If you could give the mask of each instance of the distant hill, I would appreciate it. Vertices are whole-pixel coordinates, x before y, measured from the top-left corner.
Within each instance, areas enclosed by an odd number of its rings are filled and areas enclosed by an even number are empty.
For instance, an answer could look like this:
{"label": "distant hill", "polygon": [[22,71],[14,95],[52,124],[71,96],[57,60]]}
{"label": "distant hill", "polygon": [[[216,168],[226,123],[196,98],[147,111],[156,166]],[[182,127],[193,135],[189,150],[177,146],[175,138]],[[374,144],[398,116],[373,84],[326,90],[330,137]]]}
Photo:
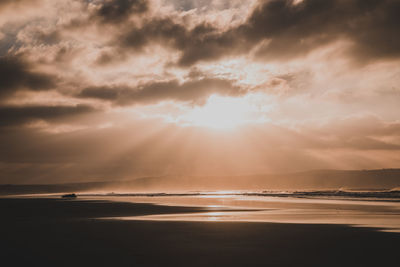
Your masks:
{"label": "distant hill", "polygon": [[139,178],[130,180],[120,181],[77,183],[57,184],[35,185],[0,185],[0,195],[44,193],[59,193],[97,191],[104,191],[109,192],[113,191],[142,192],[148,191],[157,192],[184,190],[198,191],[201,190],[303,190],[326,189],[388,189],[400,187],[400,169],[382,169],[378,170],[319,170],[290,173],[230,176],[171,176]]}

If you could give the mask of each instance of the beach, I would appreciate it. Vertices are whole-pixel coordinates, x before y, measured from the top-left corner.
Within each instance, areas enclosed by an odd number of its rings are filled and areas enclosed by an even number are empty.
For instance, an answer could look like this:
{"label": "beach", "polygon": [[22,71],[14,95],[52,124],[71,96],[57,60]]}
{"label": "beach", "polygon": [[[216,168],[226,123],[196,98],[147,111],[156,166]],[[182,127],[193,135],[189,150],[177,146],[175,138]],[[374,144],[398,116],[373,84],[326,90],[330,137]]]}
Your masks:
{"label": "beach", "polygon": [[[1,198],[0,205],[2,215],[0,231],[1,239],[1,260],[4,266],[184,266],[387,266],[398,261],[398,249],[400,245],[400,234],[392,232],[383,232],[373,228],[334,224],[280,223],[232,221],[148,220],[125,220],[116,218],[168,214],[190,214],[206,212],[206,208],[190,206],[155,205],[147,203],[139,203],[84,199],[68,200],[57,198],[34,198]],[[225,209],[217,210],[213,212],[224,212]]]}

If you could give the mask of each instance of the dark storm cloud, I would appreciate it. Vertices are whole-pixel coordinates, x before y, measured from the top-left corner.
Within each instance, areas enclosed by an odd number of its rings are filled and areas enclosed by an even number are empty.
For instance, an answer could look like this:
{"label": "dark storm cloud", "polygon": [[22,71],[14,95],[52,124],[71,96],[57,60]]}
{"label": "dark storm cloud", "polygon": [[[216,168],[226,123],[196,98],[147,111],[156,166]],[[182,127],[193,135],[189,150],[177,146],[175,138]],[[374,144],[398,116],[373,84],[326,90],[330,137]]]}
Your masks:
{"label": "dark storm cloud", "polygon": [[0,107],[0,127],[16,126],[38,120],[50,121],[50,122],[67,119],[69,117],[80,115],[96,111],[95,109],[89,106],[85,105],[77,105],[75,106],[4,106]]}
{"label": "dark storm cloud", "polygon": [[295,5],[293,0],[271,0],[269,1],[261,1],[245,22],[238,26],[223,30],[214,27],[203,23],[191,29],[171,18],[154,18],[146,22],[139,28],[132,26],[123,34],[117,38],[117,46],[139,50],[150,43],[156,43],[173,48],[182,52],[178,63],[183,66],[192,65],[199,61],[210,60],[215,60],[225,56],[247,53],[260,44],[256,53],[257,58],[270,59],[288,59],[306,54],[318,48],[339,40],[346,40],[352,44],[349,52],[354,59],[365,61],[383,58],[400,57],[400,36],[397,31],[400,24],[400,1],[394,0],[305,0]]}
{"label": "dark storm cloud", "polygon": [[103,22],[114,23],[118,23],[124,21],[134,14],[140,14],[146,12],[148,9],[148,0],[110,0],[112,1],[107,1],[102,4],[95,14],[95,18],[96,17],[100,18]]}
{"label": "dark storm cloud", "polygon": [[118,105],[126,105],[140,103],[144,104],[149,103],[153,103],[165,100],[172,100],[196,103],[202,103],[210,95],[214,93],[222,95],[227,95],[236,96],[244,93],[242,88],[235,85],[232,81],[215,78],[203,78],[205,79],[194,80],[180,83],[176,80],[161,82],[154,82],[142,85],[136,88],[122,87],[92,87],[82,90],[78,96],[84,98],[94,98],[111,101]]}
{"label": "dark storm cloud", "polygon": [[18,58],[14,57],[0,57],[0,99],[7,97],[11,95],[16,91],[20,89],[34,90],[35,91],[51,89],[55,86],[55,78],[47,74],[36,72],[30,70],[30,66]]}

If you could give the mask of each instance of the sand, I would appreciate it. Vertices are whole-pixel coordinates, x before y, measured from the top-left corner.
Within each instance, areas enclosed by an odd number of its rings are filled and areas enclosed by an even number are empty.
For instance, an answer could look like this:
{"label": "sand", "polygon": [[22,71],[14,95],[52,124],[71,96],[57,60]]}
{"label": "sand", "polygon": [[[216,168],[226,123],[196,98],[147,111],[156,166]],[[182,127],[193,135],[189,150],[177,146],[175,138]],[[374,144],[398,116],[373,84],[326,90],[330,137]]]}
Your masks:
{"label": "sand", "polygon": [[357,228],[344,225],[302,224],[240,222],[139,221],[103,219],[124,216],[196,212],[204,212],[203,208],[189,207],[157,206],[158,205],[103,201],[48,199],[9,199],[0,199],[1,223],[0,231],[1,243],[1,266],[382,266],[397,265],[399,261],[400,234],[383,232],[368,228]]}

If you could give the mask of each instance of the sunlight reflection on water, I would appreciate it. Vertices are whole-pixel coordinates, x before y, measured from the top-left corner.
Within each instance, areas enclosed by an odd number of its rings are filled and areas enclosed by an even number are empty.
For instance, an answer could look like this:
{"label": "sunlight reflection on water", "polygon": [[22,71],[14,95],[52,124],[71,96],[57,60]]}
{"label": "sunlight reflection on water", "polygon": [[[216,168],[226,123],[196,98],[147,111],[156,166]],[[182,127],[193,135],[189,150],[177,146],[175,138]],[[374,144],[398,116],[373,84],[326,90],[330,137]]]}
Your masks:
{"label": "sunlight reflection on water", "polygon": [[113,200],[146,203],[151,203],[159,205],[180,206],[192,206],[201,207],[204,211],[191,213],[170,214],[138,216],[120,217],[113,219],[132,220],[173,221],[225,222],[255,222],[288,223],[327,224],[343,224],[361,227],[370,227],[381,228],[385,231],[396,232],[400,232],[400,202],[391,202],[355,200],[331,199],[326,198],[318,199],[267,197],[242,196],[220,195],[215,195],[213,196],[167,197],[119,197]]}

